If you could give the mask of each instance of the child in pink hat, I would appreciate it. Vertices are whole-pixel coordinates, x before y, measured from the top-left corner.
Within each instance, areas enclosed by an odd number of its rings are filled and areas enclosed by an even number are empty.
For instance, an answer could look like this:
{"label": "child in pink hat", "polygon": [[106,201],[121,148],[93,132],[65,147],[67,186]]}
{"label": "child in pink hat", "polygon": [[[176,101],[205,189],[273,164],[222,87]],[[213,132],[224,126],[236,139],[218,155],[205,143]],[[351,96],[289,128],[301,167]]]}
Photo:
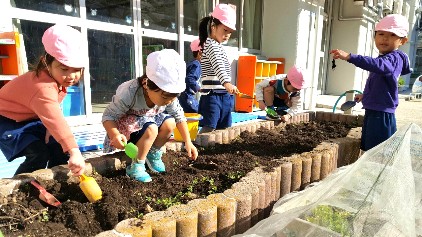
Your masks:
{"label": "child in pink hat", "polygon": [[375,58],[348,53],[339,49],[331,50],[330,52],[334,59],[341,59],[370,72],[362,95],[356,95],[355,100],[362,103],[365,110],[364,123],[362,128],[361,149],[366,151],[385,141],[395,133],[396,127],[395,111],[399,103],[398,94],[398,80],[401,75],[405,75],[410,73],[409,57],[397,48],[405,44],[408,40],[407,36],[409,28],[408,20],[404,16],[397,14],[386,15],[375,27],[375,34],[374,38],[375,44],[379,52],[379,56]]}
{"label": "child in pink hat", "polygon": [[201,95],[199,105],[199,112],[204,118],[198,123],[202,128],[200,133],[209,132],[218,129],[223,129],[232,126],[231,112],[234,102],[234,94],[239,92],[236,86],[231,83],[231,66],[226,53],[221,43],[228,41],[233,31],[236,30],[236,13],[234,6],[226,4],[219,4],[214,9],[211,15],[202,19],[199,26],[199,32],[200,44],[203,48],[203,52],[201,62],[202,73],[201,78],[202,85],[200,91]]}
{"label": "child in pink hat", "polygon": [[200,42],[199,38],[192,41],[190,45],[190,48],[192,52],[194,59],[187,64],[186,69],[186,77],[185,79],[186,87],[185,91],[182,92],[178,98],[179,102],[183,109],[185,113],[198,113],[198,101],[195,96],[198,91],[199,91],[200,87],[199,82],[201,75],[201,67],[200,62],[202,55],[202,47],[200,46]]}
{"label": "child in pink hat", "polygon": [[54,25],[46,30],[42,38],[45,53],[41,57],[35,69],[17,77],[0,89],[0,148],[9,162],[20,156],[26,156],[25,160],[18,168],[15,174],[26,173],[59,165],[67,164],[72,173],[77,176],[83,174],[85,167],[85,162],[70,128],[67,123],[61,110],[60,105],[67,93],[66,88],[78,83],[83,74],[87,59],[84,55],[82,48],[84,41],[80,32],[71,27],[63,25]]}
{"label": "child in pink hat", "polygon": [[271,78],[262,81],[256,85],[256,98],[259,104],[259,109],[267,111],[267,118],[273,120],[280,120],[284,122],[290,119],[294,114],[299,112],[302,110],[301,91],[305,84],[304,74],[303,69],[295,65],[289,69],[288,74],[281,74],[273,76]]}

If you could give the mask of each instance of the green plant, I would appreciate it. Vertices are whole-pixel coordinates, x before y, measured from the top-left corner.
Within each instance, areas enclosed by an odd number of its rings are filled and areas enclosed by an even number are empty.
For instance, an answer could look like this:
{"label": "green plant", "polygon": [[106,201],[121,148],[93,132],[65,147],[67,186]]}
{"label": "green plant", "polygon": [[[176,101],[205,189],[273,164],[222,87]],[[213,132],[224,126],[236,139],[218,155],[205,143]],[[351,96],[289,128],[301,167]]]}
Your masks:
{"label": "green plant", "polygon": [[143,213],[139,210],[135,208],[132,207],[128,213],[129,214],[132,216],[137,217],[135,218],[141,219],[143,217]]}
{"label": "green plant", "polygon": [[209,187],[208,194],[212,194],[217,192],[217,186],[216,186],[213,178],[211,178],[204,176],[201,181],[203,183],[207,183],[210,185],[206,185]]}
{"label": "green plant", "polygon": [[178,192],[175,197],[162,198],[164,199],[158,199],[156,202],[157,205],[162,205],[167,208],[172,207],[170,206],[181,204],[181,196],[182,198],[184,194],[182,192]]}
{"label": "green plant", "polygon": [[404,86],[405,85],[405,81],[401,76],[398,81],[398,86]]}
{"label": "green plant", "polygon": [[235,171],[237,172],[229,172],[227,175],[228,179],[230,179],[236,181],[237,181],[244,176],[244,173],[239,171]]}
{"label": "green plant", "polygon": [[311,215],[305,216],[305,220],[310,222],[330,229],[331,230],[341,234],[343,236],[352,236],[351,229],[352,231],[351,221],[353,217],[353,214],[349,212],[342,209],[337,208],[326,205],[320,205],[313,209]]}
{"label": "green plant", "polygon": [[41,213],[41,222],[48,222],[50,217],[49,216],[48,211],[45,209],[43,209]]}

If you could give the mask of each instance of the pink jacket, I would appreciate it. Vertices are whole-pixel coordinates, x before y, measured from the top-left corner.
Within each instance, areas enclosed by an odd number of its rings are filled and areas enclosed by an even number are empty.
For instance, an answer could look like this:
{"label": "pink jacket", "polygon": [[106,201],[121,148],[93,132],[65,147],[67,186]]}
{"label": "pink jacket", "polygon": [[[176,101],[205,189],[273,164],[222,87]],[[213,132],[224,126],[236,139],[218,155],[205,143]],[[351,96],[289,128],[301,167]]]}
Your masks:
{"label": "pink jacket", "polygon": [[31,71],[15,78],[0,89],[0,115],[19,122],[35,119],[40,119],[49,132],[62,147],[64,152],[68,151],[72,148],[78,148],[72,132],[65,119],[60,107],[60,104],[67,93],[66,89],[60,92],[57,82],[44,71],[40,73],[39,77],[36,76],[35,72]]}

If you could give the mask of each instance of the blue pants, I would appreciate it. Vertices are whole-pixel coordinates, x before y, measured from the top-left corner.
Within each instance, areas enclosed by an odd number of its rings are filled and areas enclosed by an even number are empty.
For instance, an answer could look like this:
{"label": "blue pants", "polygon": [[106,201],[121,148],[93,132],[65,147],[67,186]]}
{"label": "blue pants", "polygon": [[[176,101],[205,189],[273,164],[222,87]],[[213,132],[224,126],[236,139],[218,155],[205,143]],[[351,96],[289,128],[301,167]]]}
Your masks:
{"label": "blue pants", "polygon": [[364,123],[362,128],[361,147],[362,151],[366,151],[374,147],[383,142],[389,138],[397,131],[395,115],[394,113],[390,113],[365,109]]}
{"label": "blue pants", "polygon": [[35,120],[19,122],[0,116],[0,148],[8,161],[13,161],[16,157],[26,156],[25,160],[18,168],[15,173],[16,174],[32,172],[39,169],[48,168],[58,165],[66,164],[69,156],[63,152],[61,145],[51,136],[49,143],[45,143],[46,128],[45,127],[40,120]]}
{"label": "blue pants", "polygon": [[159,128],[161,127],[162,123],[168,119],[173,117],[171,116],[166,116],[162,122],[161,124],[157,124],[153,122],[147,122],[144,124],[143,125],[141,129],[137,131],[131,133],[128,142],[132,142],[132,143],[136,144],[143,135],[148,127],[152,124],[156,124],[158,127]]}
{"label": "blue pants", "polygon": [[226,93],[209,93],[211,94],[201,96],[199,104],[199,112],[203,117],[203,119],[199,121],[199,126],[204,127],[208,127],[216,129],[222,129],[226,128],[231,127],[232,123],[231,111],[233,107],[234,101],[233,95]]}
{"label": "blue pants", "polygon": [[178,98],[179,100],[179,102],[183,109],[185,113],[198,113],[198,108],[199,104],[195,97],[195,95],[189,94],[185,92],[182,92]]}

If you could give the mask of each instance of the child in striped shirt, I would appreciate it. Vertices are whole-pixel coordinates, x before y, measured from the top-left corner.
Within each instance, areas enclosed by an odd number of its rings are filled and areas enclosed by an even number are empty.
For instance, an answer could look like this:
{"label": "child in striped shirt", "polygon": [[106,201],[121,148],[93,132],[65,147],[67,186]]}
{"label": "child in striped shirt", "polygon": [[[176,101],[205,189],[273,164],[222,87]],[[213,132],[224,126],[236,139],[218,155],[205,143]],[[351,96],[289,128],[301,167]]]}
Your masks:
{"label": "child in striped shirt", "polygon": [[223,129],[231,126],[232,123],[231,112],[234,102],[233,94],[238,93],[238,88],[231,83],[231,73],[230,64],[226,53],[221,43],[229,40],[231,33],[235,30],[236,18],[236,11],[231,5],[225,4],[218,4],[215,8],[211,15],[202,19],[199,26],[199,32],[200,44],[203,49],[203,53],[201,63],[202,74],[201,76],[202,86],[200,91],[201,95],[199,105],[199,112],[203,117],[199,124],[202,128],[200,133],[210,132],[216,129]]}

